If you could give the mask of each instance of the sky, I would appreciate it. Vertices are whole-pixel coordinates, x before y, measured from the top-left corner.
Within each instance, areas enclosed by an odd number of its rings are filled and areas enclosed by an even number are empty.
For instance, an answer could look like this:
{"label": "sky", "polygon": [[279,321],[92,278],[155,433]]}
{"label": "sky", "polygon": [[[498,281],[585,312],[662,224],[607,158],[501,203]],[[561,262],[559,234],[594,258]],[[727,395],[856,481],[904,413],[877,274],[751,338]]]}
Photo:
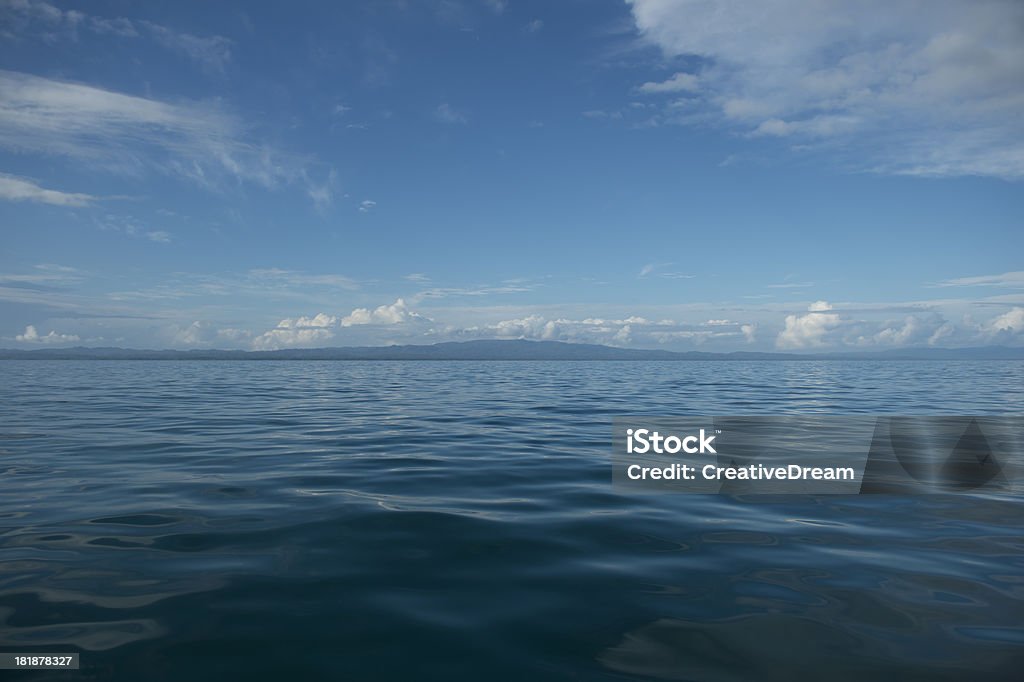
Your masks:
{"label": "sky", "polygon": [[811,352],[1024,344],[1024,4],[1016,0],[380,0],[373,2],[56,2],[0,0],[0,346],[270,349],[523,338],[674,350]]}

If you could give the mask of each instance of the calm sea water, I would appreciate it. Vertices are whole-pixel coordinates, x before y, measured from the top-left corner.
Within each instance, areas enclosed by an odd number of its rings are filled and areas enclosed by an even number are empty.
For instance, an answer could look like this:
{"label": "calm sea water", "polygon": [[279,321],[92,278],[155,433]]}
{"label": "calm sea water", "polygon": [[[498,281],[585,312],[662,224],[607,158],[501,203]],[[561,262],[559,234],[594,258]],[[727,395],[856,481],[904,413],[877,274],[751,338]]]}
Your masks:
{"label": "calm sea water", "polygon": [[984,414],[1024,413],[1024,362],[605,362],[148,362],[2,361],[0,370],[0,651],[82,652],[78,673],[9,673],[12,678],[154,680],[795,680],[1007,680],[1024,678],[1024,502],[990,495],[766,497],[630,494],[610,486],[610,419],[625,414],[777,414],[781,413]]}

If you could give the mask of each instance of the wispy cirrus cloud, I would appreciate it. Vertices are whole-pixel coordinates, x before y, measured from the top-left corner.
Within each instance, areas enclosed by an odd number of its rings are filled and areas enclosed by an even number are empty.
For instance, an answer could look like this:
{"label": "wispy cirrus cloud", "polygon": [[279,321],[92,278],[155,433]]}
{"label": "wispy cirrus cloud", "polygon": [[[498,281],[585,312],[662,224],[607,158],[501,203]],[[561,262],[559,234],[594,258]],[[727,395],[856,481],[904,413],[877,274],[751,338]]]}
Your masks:
{"label": "wispy cirrus cloud", "polygon": [[222,75],[226,73],[227,66],[231,59],[231,53],[232,41],[220,35],[200,36],[174,30],[167,27],[147,21],[143,21],[138,23],[147,29],[157,43],[170,50],[178,53],[204,68],[207,72]]}
{"label": "wispy cirrus cloud", "polygon": [[999,274],[965,277],[945,280],[936,284],[935,286],[942,287],[965,287],[986,286],[1020,288],[1024,288],[1024,271],[1013,271]]}
{"label": "wispy cirrus cloud", "polygon": [[666,270],[670,267],[675,264],[669,261],[665,263],[649,263],[642,266],[637,276],[638,279],[644,279],[653,276],[665,279],[693,279],[697,275],[675,271]]}
{"label": "wispy cirrus cloud", "polygon": [[775,283],[766,285],[767,288],[778,289],[792,289],[809,288],[814,286],[814,282],[801,282],[788,281],[780,283]]}
{"label": "wispy cirrus cloud", "polygon": [[0,273],[0,288],[7,287],[17,287],[47,289],[55,289],[80,282],[85,276],[76,268],[54,264],[36,264],[30,272],[14,273]]}
{"label": "wispy cirrus cloud", "polygon": [[92,170],[98,168],[122,174],[169,173],[214,190],[225,188],[227,181],[250,183],[268,189],[291,184],[309,185],[308,159],[287,155],[253,139],[240,119],[216,103],[192,101],[173,102],[121,93],[95,86],[0,70],[0,147],[17,152],[26,152],[67,158]]}
{"label": "wispy cirrus cloud", "polygon": [[1024,5],[1016,0],[864,0],[782,0],[772,3],[750,0],[719,3],[708,0],[628,0],[639,34],[670,58],[686,59],[695,73],[678,73],[667,81],[644,83],[641,91],[673,95],[686,91],[686,100],[671,100],[660,113],[660,122],[706,125],[712,123],[758,136],[784,138],[804,148],[827,150],[848,167],[886,173],[931,176],[983,175],[1014,179],[1024,178],[1024,121],[1018,113],[1024,108]]}
{"label": "wispy cirrus cloud", "polygon": [[119,233],[131,237],[141,237],[157,243],[165,244],[172,242],[172,236],[168,231],[160,229],[152,229],[142,222],[131,216],[108,214],[94,217],[94,221],[101,230]]}
{"label": "wispy cirrus cloud", "polygon": [[181,301],[200,298],[228,299],[238,297],[262,300],[269,296],[279,299],[314,301],[328,301],[335,297],[339,291],[354,291],[361,287],[360,282],[347,276],[334,273],[315,273],[277,268],[260,268],[241,272],[225,272],[213,274],[179,272],[167,277],[158,285],[105,293],[105,298],[116,301]]}
{"label": "wispy cirrus cloud", "polygon": [[89,14],[78,9],[64,10],[51,3],[40,0],[4,0],[0,5],[0,26],[6,26],[11,31],[6,37],[10,39],[29,37],[36,37],[51,43],[64,39],[76,40],[81,32],[88,32],[102,38],[140,39],[148,36],[157,45],[186,57],[209,73],[223,75],[231,58],[232,41],[220,35],[199,36],[146,20],[135,20],[124,17],[106,17]]}
{"label": "wispy cirrus cloud", "polygon": [[68,207],[84,207],[95,201],[96,197],[82,193],[66,192],[42,187],[31,179],[0,173],[0,200],[13,201],[18,202],[22,201]]}
{"label": "wispy cirrus cloud", "polygon": [[449,103],[443,102],[434,110],[434,118],[439,122],[447,124],[465,124],[468,120],[466,115],[452,107]]}
{"label": "wispy cirrus cloud", "polygon": [[475,286],[453,287],[434,287],[417,292],[410,298],[414,302],[419,302],[428,299],[441,299],[453,297],[478,297],[496,295],[518,294],[533,291],[540,287],[540,283],[521,280],[507,280],[498,284],[484,284]]}

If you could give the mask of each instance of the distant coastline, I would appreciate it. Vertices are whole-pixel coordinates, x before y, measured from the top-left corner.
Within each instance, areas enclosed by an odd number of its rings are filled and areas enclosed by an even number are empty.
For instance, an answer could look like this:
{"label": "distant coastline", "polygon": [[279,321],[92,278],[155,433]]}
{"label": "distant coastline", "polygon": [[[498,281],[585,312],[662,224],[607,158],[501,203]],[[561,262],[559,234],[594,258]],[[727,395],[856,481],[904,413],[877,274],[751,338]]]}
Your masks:
{"label": "distant coastline", "polygon": [[480,340],[461,342],[448,342],[426,345],[400,345],[376,347],[337,347],[259,351],[199,349],[187,350],[146,350],[105,347],[99,348],[81,347],[33,349],[0,349],[0,359],[79,360],[364,360],[525,361],[603,361],[628,360],[667,361],[721,361],[894,360],[1024,360],[1024,348],[998,346],[966,348],[912,348],[877,351],[800,354],[796,353],[744,352],[717,353],[694,351],[679,352],[662,350],[627,349],[600,345],[545,341],[511,340]]}

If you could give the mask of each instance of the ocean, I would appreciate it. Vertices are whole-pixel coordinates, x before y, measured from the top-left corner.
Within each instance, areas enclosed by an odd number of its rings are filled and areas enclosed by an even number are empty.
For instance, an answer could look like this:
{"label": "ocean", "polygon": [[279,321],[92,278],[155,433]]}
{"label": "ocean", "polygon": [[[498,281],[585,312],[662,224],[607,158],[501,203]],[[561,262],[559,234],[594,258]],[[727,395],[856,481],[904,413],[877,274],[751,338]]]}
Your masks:
{"label": "ocean", "polygon": [[1024,502],[998,494],[762,496],[642,494],[611,485],[611,420],[622,415],[925,414],[1024,414],[1024,361],[511,362],[123,361],[8,360],[0,365],[0,652],[79,652],[81,670],[9,673],[11,680],[695,680],[713,682],[749,680],[1013,680],[1024,675]]}

